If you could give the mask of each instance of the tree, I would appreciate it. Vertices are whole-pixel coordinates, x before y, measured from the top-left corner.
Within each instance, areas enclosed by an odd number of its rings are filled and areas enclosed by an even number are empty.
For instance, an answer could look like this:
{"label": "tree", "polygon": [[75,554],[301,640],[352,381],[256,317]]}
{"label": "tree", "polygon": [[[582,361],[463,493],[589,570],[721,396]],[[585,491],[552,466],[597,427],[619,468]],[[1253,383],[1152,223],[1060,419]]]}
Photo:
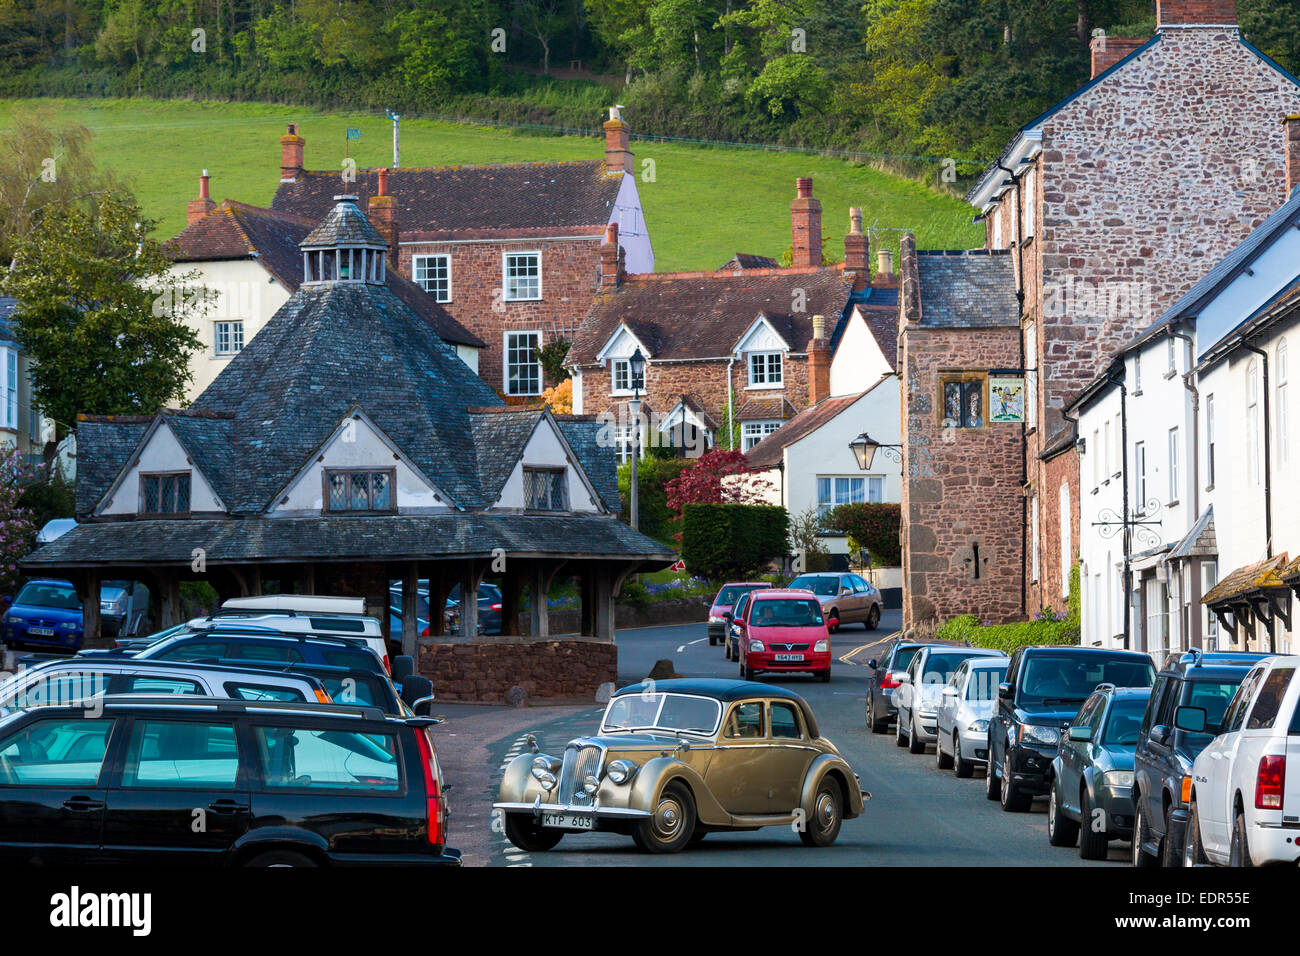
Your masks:
{"label": "tree", "polygon": [[15,447],[0,454],[0,594],[14,595],[22,579],[18,567],[19,560],[33,547],[36,528],[33,523],[31,510],[21,505],[21,496],[35,475]]}
{"label": "tree", "polygon": [[171,262],[148,233],[154,224],[143,217],[133,196],[116,190],[92,198],[87,204],[58,206],[32,233],[18,242],[14,263],[1,288],[19,301],[13,317],[15,336],[34,362],[32,379],[35,401],[64,433],[79,413],[104,414],[152,413],[168,403],[181,401],[190,376],[188,356],[200,346],[198,336],[178,315],[203,313],[203,290],[195,290],[193,273],[178,275],[168,272]]}
{"label": "tree", "polygon": [[573,384],[572,379],[566,378],[555,386],[547,388],[542,392],[542,401],[553,414],[572,414]]}
{"label": "tree", "polygon": [[828,550],[820,537],[824,527],[821,513],[813,506],[790,520],[789,531],[791,552],[795,557],[795,573],[823,571],[829,569],[830,563]]}
{"label": "tree", "polygon": [[673,521],[680,521],[686,504],[720,504],[725,503],[768,504],[775,488],[769,480],[752,477],[754,470],[743,452],[714,450],[701,456],[674,478],[665,483],[667,507],[675,514]]}
{"label": "tree", "polygon": [[561,25],[562,15],[559,11],[559,0],[525,0],[518,6],[522,23],[528,34],[537,40],[542,50],[542,69],[544,74],[549,74],[550,55],[552,38]]}

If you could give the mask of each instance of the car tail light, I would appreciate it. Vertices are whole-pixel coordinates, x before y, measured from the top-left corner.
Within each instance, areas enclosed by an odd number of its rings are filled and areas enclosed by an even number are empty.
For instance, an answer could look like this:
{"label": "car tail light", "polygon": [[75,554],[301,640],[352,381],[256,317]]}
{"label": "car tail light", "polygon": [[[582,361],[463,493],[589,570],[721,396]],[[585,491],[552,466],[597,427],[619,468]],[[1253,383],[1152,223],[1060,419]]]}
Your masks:
{"label": "car tail light", "polygon": [[391,675],[391,665],[389,655],[385,654],[383,658],[383,664],[387,672]]}
{"label": "car tail light", "polygon": [[427,624],[421,633],[421,637],[430,637],[430,628]]}
{"label": "car tail light", "polygon": [[1285,755],[1267,755],[1261,757],[1258,768],[1255,795],[1255,809],[1280,810],[1283,804],[1283,792],[1285,780]]}
{"label": "car tail light", "polygon": [[503,604],[499,603],[495,603],[490,605],[490,609],[494,611],[501,612]]}
{"label": "car tail light", "polygon": [[415,731],[424,777],[426,796],[428,842],[432,845],[442,845],[444,841],[442,821],[442,803],[435,771],[432,747],[425,731],[418,727]]}
{"label": "car tail light", "polygon": [[882,689],[894,689],[899,687],[900,683],[892,671],[887,671],[882,680]]}

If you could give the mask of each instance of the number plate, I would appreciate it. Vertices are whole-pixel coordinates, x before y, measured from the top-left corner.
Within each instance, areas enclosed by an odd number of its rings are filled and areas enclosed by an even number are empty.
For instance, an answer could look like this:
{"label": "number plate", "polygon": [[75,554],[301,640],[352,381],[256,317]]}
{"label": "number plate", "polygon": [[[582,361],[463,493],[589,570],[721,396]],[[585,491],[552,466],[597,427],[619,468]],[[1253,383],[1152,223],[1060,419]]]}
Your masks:
{"label": "number plate", "polygon": [[594,815],[586,815],[555,813],[543,813],[542,824],[546,827],[585,830],[593,830],[595,821]]}
{"label": "number plate", "polygon": [[38,627],[29,627],[27,633],[38,636],[54,636],[54,630],[50,628]]}
{"label": "number plate", "polygon": [[773,656],[776,662],[802,662],[804,659],[804,654],[778,653]]}

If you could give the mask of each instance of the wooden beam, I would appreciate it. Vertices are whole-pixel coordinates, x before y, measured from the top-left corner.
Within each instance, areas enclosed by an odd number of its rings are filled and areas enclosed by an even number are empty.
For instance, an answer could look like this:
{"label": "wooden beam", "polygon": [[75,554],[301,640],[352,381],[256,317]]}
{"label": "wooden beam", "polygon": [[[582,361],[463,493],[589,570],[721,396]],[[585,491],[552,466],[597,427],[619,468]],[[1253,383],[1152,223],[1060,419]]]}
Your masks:
{"label": "wooden beam", "polygon": [[419,596],[418,592],[419,570],[418,562],[410,561],[403,566],[402,587],[402,629],[400,639],[403,654],[414,657],[417,653],[419,636],[418,617]]}

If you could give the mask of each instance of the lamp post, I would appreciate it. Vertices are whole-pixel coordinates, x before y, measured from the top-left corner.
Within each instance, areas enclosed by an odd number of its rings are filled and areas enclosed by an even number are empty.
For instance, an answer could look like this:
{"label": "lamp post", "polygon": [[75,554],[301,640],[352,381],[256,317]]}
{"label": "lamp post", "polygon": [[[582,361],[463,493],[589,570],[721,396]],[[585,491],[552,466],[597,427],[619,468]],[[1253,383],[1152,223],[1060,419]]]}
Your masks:
{"label": "lamp post", "polygon": [[848,444],[854,455],[860,469],[865,471],[871,468],[875,456],[878,451],[883,451],[886,458],[901,464],[902,460],[901,452],[902,444],[882,444],[875,441],[864,431]]}
{"label": "lamp post", "polygon": [[639,521],[639,495],[638,472],[640,418],[641,404],[640,392],[643,382],[645,359],[639,346],[629,358],[629,373],[633,390],[633,397],[629,403],[632,416],[632,438],[630,492],[630,526],[634,529],[638,529]]}

